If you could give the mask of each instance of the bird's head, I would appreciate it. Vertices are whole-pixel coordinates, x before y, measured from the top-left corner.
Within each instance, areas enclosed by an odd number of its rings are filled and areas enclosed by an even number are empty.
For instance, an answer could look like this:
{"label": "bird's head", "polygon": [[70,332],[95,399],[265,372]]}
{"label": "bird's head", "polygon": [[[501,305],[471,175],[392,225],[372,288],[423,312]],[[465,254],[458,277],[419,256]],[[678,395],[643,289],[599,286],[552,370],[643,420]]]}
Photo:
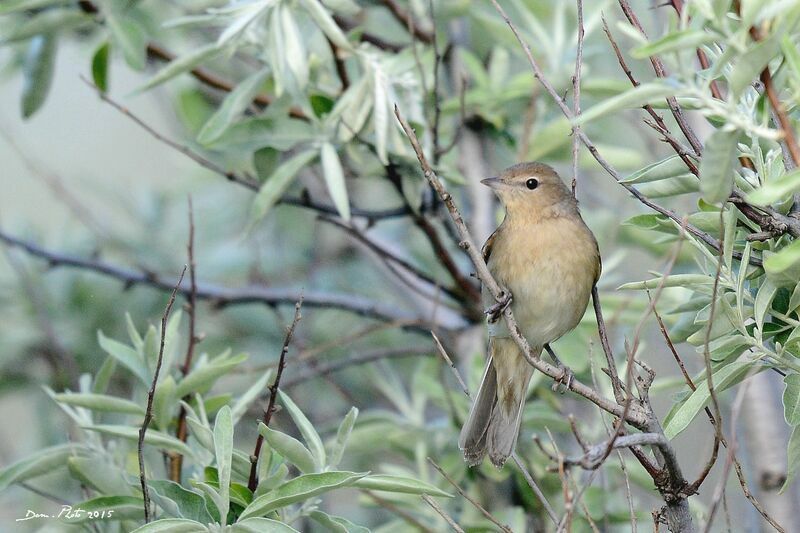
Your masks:
{"label": "bird's head", "polygon": [[536,162],[528,162],[514,165],[504,170],[499,176],[485,179],[480,182],[493,189],[505,206],[509,216],[524,215],[538,217],[558,215],[560,211],[574,211],[576,203],[570,191],[553,168],[545,164]]}

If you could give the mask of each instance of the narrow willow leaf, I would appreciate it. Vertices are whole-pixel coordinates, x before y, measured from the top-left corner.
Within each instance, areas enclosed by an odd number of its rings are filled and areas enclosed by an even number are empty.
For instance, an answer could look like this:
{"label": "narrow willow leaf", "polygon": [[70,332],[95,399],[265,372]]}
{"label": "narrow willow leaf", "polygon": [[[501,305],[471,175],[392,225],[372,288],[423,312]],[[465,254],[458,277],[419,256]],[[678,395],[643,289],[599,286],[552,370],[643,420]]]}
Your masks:
{"label": "narrow willow leaf", "polygon": [[198,135],[198,142],[207,145],[220,137],[235,119],[239,117],[252,101],[271,72],[270,68],[266,67],[249,76],[243,81],[230,93],[225,98],[220,106],[204,125]]}
{"label": "narrow willow leaf", "polygon": [[360,526],[342,517],[331,515],[318,510],[310,512],[310,517],[329,531],[337,533],[370,533],[370,531],[367,527]]}
{"label": "narrow willow leaf", "polygon": [[319,470],[323,468],[326,462],[326,454],[324,446],[320,437],[313,425],[295,403],[291,399],[287,394],[279,390],[278,392],[280,400],[290,415],[293,421],[300,431],[314,458]]}
{"label": "narrow willow leaf", "polygon": [[368,475],[354,482],[353,486],[363,489],[398,493],[415,494],[426,494],[431,496],[444,497],[452,497],[452,495],[434,486],[416,479],[408,477],[392,475]]}
{"label": "narrow willow leaf", "polygon": [[97,521],[100,511],[113,512],[105,516],[102,521],[110,521],[129,520],[140,521],[144,519],[143,500],[140,496],[122,496],[114,495],[112,496],[101,496],[76,504],[74,507],[82,510],[84,512],[76,513],[71,517],[62,516],[60,519],[69,524],[77,524],[93,522]]}
{"label": "narrow willow leaf", "polygon": [[297,174],[300,170],[309,164],[317,157],[318,153],[316,150],[306,150],[295,155],[281,164],[265,182],[261,187],[254,200],[251,208],[250,221],[251,225],[263,218],[289,187]]}
{"label": "narrow willow leaf", "polygon": [[29,43],[23,66],[24,81],[21,104],[22,117],[27,119],[40,109],[44,102],[51,87],[54,70],[55,56],[57,47],[55,35],[48,34],[34,36]]}
{"label": "narrow willow leaf", "polygon": [[788,442],[787,451],[788,467],[786,479],[780,491],[781,494],[789,487],[792,485],[797,474],[798,468],[800,465],[800,425],[794,427]]}
{"label": "narrow willow leaf", "polygon": [[338,428],[335,442],[331,450],[328,466],[334,468],[338,465],[341,460],[344,450],[357,418],[359,411],[356,407],[351,407],[351,409],[342,421]]}
{"label": "narrow willow leaf", "polygon": [[794,193],[800,191],[800,170],[795,170],[791,172],[773,180],[768,181],[759,188],[753,191],[747,195],[747,201],[753,204],[761,206],[766,206],[780,200],[785,200]]}
{"label": "narrow willow leaf", "polygon": [[746,87],[751,85],[758,77],[770,60],[776,57],[780,49],[779,41],[773,36],[751,46],[747,51],[739,56],[731,72],[729,79],[729,86],[732,93],[733,97],[738,98]]}
{"label": "narrow willow leaf", "polygon": [[100,367],[96,374],[92,385],[91,392],[97,394],[104,394],[116,369],[117,362],[115,358],[110,356],[105,358],[104,362]]}
{"label": "narrow willow leaf", "polygon": [[341,49],[348,51],[353,51],[353,48],[345,35],[328,12],[318,0],[300,0],[300,2],[318,26],[325,34],[331,42]]}
{"label": "narrow willow leaf", "polygon": [[63,444],[39,450],[27,457],[0,470],[0,491],[4,490],[12,484],[25,481],[38,476],[52,472],[56,469],[65,466],[69,458],[79,453],[84,453],[82,448],[73,444]]}
{"label": "narrow willow leaf", "polygon": [[[109,54],[109,43],[106,41],[99,46],[92,57],[91,71],[92,69],[92,78],[95,85],[101,92],[105,93],[108,89],[108,76]],[[126,317],[130,317],[127,313]]]}
{"label": "narrow willow leaf", "polygon": [[279,4],[276,10],[279,21],[284,39],[284,59],[289,71],[292,73],[297,89],[301,90],[305,88],[308,82],[309,76],[309,70],[308,57],[303,39],[293,14],[284,4]]}
{"label": "narrow willow leaf", "polygon": [[788,35],[783,37],[781,44],[781,50],[785,59],[791,70],[791,72],[796,82],[800,82],[800,51],[796,45],[792,41]]}
{"label": "narrow willow leaf", "polygon": [[[209,144],[209,147],[220,150],[238,150],[250,153],[265,147],[269,147],[281,151],[287,151],[304,141],[313,140],[315,134],[308,122],[286,118],[277,119],[271,118],[251,118],[242,120],[231,125],[213,142]],[[274,103],[269,109],[273,109]]]}
{"label": "narrow willow leaf", "polygon": [[[76,9],[64,9],[56,8],[43,10],[22,22],[17,24],[0,40],[0,44],[19,42],[27,40],[37,36],[53,35],[93,22],[91,17]],[[0,1],[0,5],[5,3]]]}
{"label": "narrow willow leaf", "polygon": [[[662,287],[691,287],[697,285],[708,285],[713,284],[714,278],[708,275],[696,274],[676,274],[668,276]],[[644,281],[626,283],[619,287],[618,290],[637,290],[654,289],[658,287],[661,283],[662,278],[659,277]]]}
{"label": "narrow willow leaf", "polygon": [[677,88],[665,83],[645,83],[616,96],[605,100],[601,103],[597,104],[579,115],[575,120],[575,124],[584,124],[605,115],[625,109],[637,108],[649,103],[675,94]]}
{"label": "narrow willow leaf", "polygon": [[0,15],[4,15],[16,12],[32,10],[57,5],[63,5],[69,3],[69,0],[4,0],[0,5]]}
{"label": "narrow willow leaf", "polygon": [[246,4],[239,10],[240,14],[232,23],[225,28],[218,38],[217,44],[221,46],[226,44],[246,30],[249,26],[265,12],[265,9],[269,8],[274,2],[270,0],[255,2],[250,4]]}
{"label": "narrow willow leaf", "polygon": [[67,458],[67,465],[71,476],[82,484],[102,494],[132,495],[134,493],[131,485],[126,478],[126,473],[116,465],[95,454],[89,457],[75,456]]}
{"label": "narrow willow leaf", "polygon": [[657,40],[636,48],[630,54],[637,59],[644,59],[656,55],[684,50],[693,50],[704,44],[711,42],[715,40],[715,36],[705,31],[692,29],[685,29],[687,30],[674,31]]}
{"label": "narrow willow leaf", "polygon": [[773,254],[765,254],[764,267],[767,276],[772,282],[781,287],[794,287],[800,277],[800,240],[796,240],[782,249],[778,252]]}
{"label": "narrow willow leaf", "polygon": [[107,25],[111,33],[116,48],[122,51],[123,56],[128,66],[135,70],[143,70],[146,64],[147,36],[142,26],[132,18],[121,18],[115,14],[110,13],[107,18]]}
{"label": "narrow willow leaf", "polygon": [[159,85],[179,75],[192,69],[200,63],[221,53],[224,49],[214,43],[199,48],[187,54],[176,58],[160,70],[147,82],[134,92],[142,92]]}
{"label": "narrow willow leaf", "polygon": [[54,395],[54,399],[59,402],[86,408],[97,411],[110,412],[115,412],[128,414],[143,415],[145,411],[144,407],[129,400],[109,395],[89,393],[60,393]]}
{"label": "narrow willow leaf", "polygon": [[332,144],[327,142],[322,144],[321,151],[321,161],[325,182],[330,195],[340,215],[344,220],[349,221],[351,216],[347,189],[341,162],[337,153]]}
{"label": "narrow willow leaf", "polygon": [[669,197],[698,192],[700,189],[700,183],[694,175],[688,174],[641,184],[638,188],[640,193],[651,198],[658,198]]}
{"label": "narrow willow leaf", "polygon": [[133,348],[105,336],[102,331],[98,331],[98,342],[102,349],[111,356],[128,369],[146,385],[150,385],[151,378],[145,362]]}
{"label": "narrow willow leaf", "polygon": [[233,427],[230,407],[224,406],[217,415],[215,423],[214,432],[215,458],[216,456],[220,501],[222,506],[219,510],[223,526],[225,526],[230,502],[229,498],[232,462],[233,444]]}
{"label": "narrow willow leaf", "polygon": [[376,67],[374,69],[373,91],[374,89],[373,114],[373,125],[375,133],[377,155],[382,163],[388,164],[387,147],[387,142],[389,131],[389,109],[388,82],[385,74],[381,69]]}
{"label": "narrow willow leaf", "polygon": [[239,521],[231,526],[231,533],[299,533],[297,530],[281,522],[266,518],[255,517]]}
{"label": "narrow willow leaf", "polygon": [[754,304],[754,316],[758,330],[763,331],[765,317],[771,307],[772,302],[779,288],[768,279],[766,279],[762,284],[757,293]]}
{"label": "narrow willow leaf", "polygon": [[210,530],[202,523],[193,520],[176,518],[155,520],[136,529],[131,533],[206,533]]}
{"label": "narrow willow leaf", "polygon": [[359,479],[368,474],[343,471],[332,471],[323,473],[305,474],[291,480],[271,491],[255,499],[240,515],[240,519],[263,515],[269,512],[297,502],[305,501],[310,498],[341,487],[349,486]]}
{"label": "narrow willow leaf", "polygon": [[679,156],[675,155],[649,165],[635,172],[623,180],[624,183],[636,184],[645,183],[678,177],[688,177],[692,175],[687,171],[685,163]]}
{"label": "narrow willow leaf", "polygon": [[[175,451],[188,456],[194,456],[192,449],[180,440],[165,433],[152,429],[148,429],[145,436],[145,443],[153,446],[157,448],[169,451]],[[132,441],[138,441],[139,435],[139,427],[119,425],[92,425],[90,426],[83,426],[83,429],[126,439]]]}
{"label": "narrow willow leaf", "polygon": [[243,362],[247,360],[247,354],[230,355],[230,351],[227,350],[220,355],[209,361],[198,363],[187,376],[178,383],[175,393],[176,397],[182,398],[195,392],[206,392],[220,378],[227,374]]}
{"label": "narrow willow leaf", "polygon": [[736,156],[738,132],[717,130],[706,141],[700,167],[701,190],[705,201],[713,204],[726,201],[733,187],[734,177],[734,161]]}
{"label": "narrow willow leaf", "polygon": [[784,379],[785,388],[783,394],[783,401],[785,420],[791,427],[800,426],[800,374],[795,373],[787,375]]}
{"label": "narrow willow leaf", "polygon": [[321,470],[316,467],[314,458],[309,450],[298,440],[284,433],[272,429],[261,423],[259,425],[259,433],[264,436],[271,447],[289,462],[295,466],[303,473],[311,473]]}
{"label": "narrow willow leaf", "polygon": [[266,388],[267,384],[272,377],[273,373],[273,369],[268,369],[248,390],[240,396],[232,407],[232,416],[233,424],[236,425],[241,418],[246,412],[250,405]]}

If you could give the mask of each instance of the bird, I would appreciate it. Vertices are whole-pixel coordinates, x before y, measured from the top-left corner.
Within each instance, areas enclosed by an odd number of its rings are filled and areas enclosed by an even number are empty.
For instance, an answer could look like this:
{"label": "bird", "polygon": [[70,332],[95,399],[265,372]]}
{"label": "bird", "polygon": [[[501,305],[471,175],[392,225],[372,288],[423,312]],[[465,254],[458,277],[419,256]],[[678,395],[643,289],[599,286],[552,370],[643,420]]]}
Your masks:
{"label": "bird", "polygon": [[[527,390],[534,369],[527,361],[512,337],[504,320],[498,320],[505,306],[510,305],[521,334],[527,339],[537,358],[544,348],[576,327],[586,310],[590,295],[600,276],[601,260],[596,238],[581,217],[576,199],[553,168],[537,161],[512,165],[497,176],[480,181],[492,189],[506,209],[504,220],[483,245],[482,254],[493,277],[511,298],[499,304],[484,285],[481,298],[487,307],[489,336],[487,360],[480,387],[459,437],[459,445],[469,466],[477,466],[487,454],[491,463],[500,468],[513,453],[517,442]],[[569,370],[562,366],[565,377]]]}

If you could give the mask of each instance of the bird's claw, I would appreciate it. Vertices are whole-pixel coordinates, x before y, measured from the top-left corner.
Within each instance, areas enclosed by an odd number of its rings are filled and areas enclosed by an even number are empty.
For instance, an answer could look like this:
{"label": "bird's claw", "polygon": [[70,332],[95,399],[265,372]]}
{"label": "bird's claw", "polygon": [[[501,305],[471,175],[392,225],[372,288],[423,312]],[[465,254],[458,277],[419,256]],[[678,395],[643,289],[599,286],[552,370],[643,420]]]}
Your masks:
{"label": "bird's claw", "polygon": [[492,305],[484,311],[488,318],[489,323],[493,324],[497,322],[504,311],[511,303],[513,299],[512,295],[508,290],[504,290],[496,303]]}
{"label": "bird's claw", "polygon": [[558,365],[562,372],[560,377],[555,378],[554,382],[552,386],[552,390],[561,394],[564,394],[570,387],[574,378],[574,374],[572,370],[568,367],[562,364],[563,365]]}

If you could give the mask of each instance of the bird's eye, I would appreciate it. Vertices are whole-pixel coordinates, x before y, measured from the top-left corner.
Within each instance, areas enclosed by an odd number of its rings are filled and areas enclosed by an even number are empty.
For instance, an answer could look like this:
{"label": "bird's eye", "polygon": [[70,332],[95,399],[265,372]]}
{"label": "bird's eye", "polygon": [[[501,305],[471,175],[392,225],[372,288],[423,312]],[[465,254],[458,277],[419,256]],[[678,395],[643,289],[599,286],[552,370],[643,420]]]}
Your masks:
{"label": "bird's eye", "polygon": [[533,190],[537,188],[539,184],[538,180],[534,179],[535,178],[531,178],[526,181],[526,186],[529,190]]}

